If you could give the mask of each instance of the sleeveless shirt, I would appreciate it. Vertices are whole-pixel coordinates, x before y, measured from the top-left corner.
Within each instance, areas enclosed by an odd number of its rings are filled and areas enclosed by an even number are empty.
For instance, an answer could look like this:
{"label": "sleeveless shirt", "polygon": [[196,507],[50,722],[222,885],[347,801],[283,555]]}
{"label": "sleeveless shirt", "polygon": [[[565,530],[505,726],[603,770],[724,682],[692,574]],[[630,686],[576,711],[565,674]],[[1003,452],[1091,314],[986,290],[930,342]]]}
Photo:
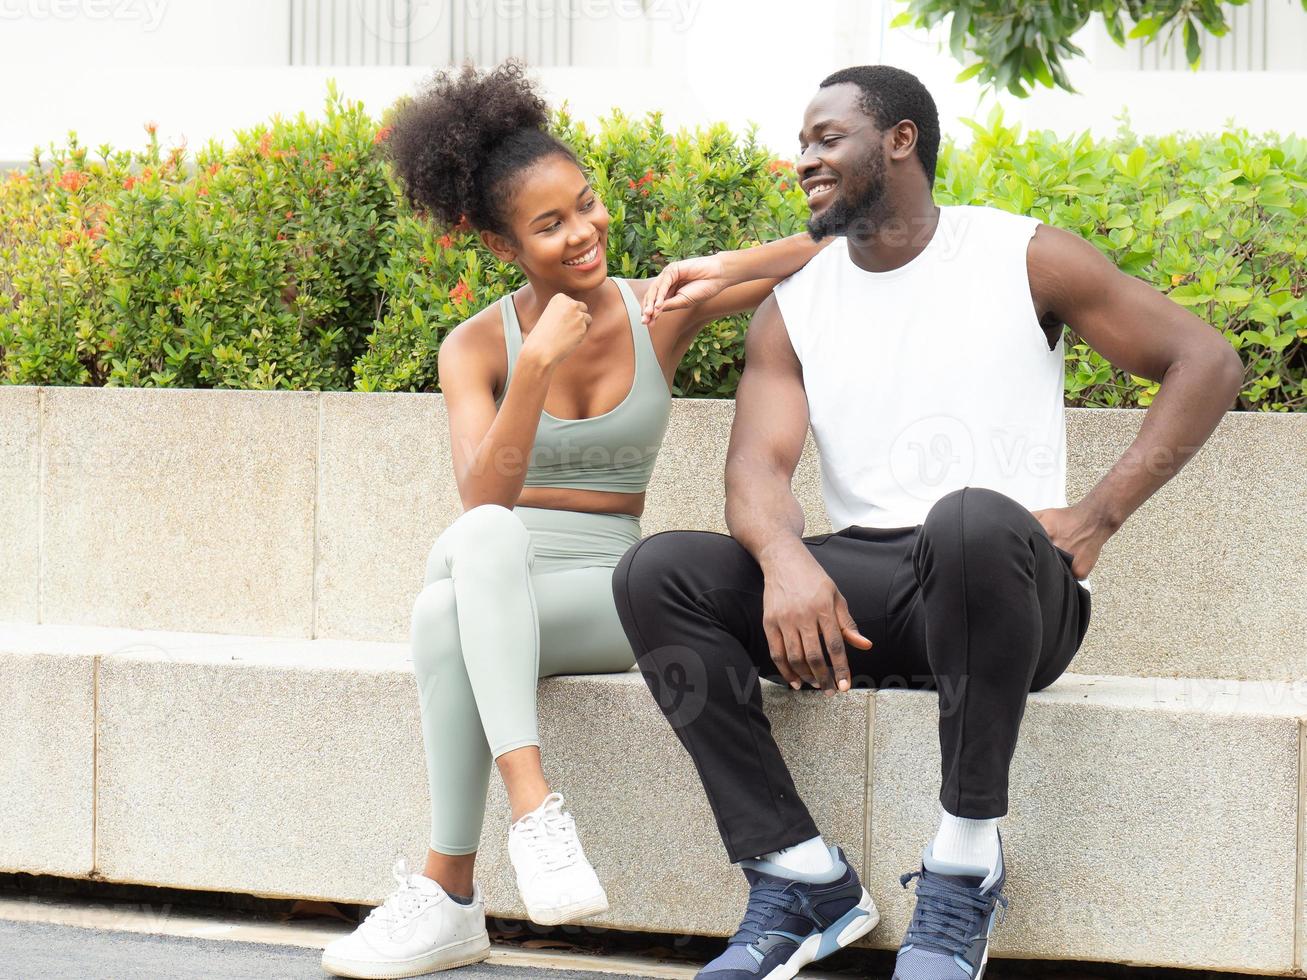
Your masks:
{"label": "sleeveless shirt", "polygon": [[921,524],[934,501],[963,486],[987,487],[1006,494],[1030,510],[1067,506],[1064,395],[1064,347],[1061,335],[1050,350],[1034,308],[1026,265],[1027,246],[1040,221],[985,206],[944,206],[930,243],[906,265],[884,272],[869,272],[852,263],[844,237],[836,240],[799,272],[777,285],[775,293],[793,349],[801,364],[812,432],[819,451],[824,501],[832,526],[906,527]]}

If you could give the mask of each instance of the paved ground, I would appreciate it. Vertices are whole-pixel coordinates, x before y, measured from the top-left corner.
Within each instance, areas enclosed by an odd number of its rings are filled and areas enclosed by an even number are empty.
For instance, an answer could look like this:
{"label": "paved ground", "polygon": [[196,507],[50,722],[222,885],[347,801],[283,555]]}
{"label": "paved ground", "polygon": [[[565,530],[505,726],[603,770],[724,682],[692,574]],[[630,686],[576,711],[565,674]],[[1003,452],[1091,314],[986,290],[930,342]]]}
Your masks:
{"label": "paved ground", "polygon": [[[303,948],[224,941],[213,941],[0,920],[0,980],[211,980],[321,980],[329,976],[320,969],[320,951]],[[539,980],[543,971],[479,965],[444,974],[460,980]],[[550,971],[546,975],[551,980],[594,980],[611,974]]]}

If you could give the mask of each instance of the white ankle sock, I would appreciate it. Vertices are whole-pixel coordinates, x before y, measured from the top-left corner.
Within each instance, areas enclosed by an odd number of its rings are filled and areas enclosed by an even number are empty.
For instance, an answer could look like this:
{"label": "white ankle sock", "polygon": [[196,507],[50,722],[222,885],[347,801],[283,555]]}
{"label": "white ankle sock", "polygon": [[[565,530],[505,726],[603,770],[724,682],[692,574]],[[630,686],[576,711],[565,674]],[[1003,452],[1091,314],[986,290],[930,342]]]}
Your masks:
{"label": "white ankle sock", "polygon": [[786,869],[802,874],[821,874],[834,868],[834,864],[826,844],[821,836],[817,836],[801,843],[776,851],[761,855],[760,859],[776,864]]}
{"label": "white ankle sock", "polygon": [[932,856],[939,861],[983,869],[991,873],[997,868],[999,856],[998,818],[984,819],[960,818],[941,809],[941,823],[931,849]]}

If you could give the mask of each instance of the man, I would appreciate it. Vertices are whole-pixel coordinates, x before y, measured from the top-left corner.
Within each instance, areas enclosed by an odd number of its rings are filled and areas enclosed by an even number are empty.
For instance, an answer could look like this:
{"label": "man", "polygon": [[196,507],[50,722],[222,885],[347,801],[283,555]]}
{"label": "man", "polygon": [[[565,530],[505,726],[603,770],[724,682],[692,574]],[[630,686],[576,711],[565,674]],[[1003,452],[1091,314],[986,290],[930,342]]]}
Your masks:
{"label": "man", "polygon": [[[784,978],[871,930],[879,917],[840,848],[826,844],[794,786],[763,713],[757,676],[834,695],[855,686],[901,682],[939,690],[942,772],[940,825],[917,870],[915,910],[898,956],[895,980],[980,980],[1006,879],[998,823],[1008,808],[1008,773],[1028,693],[1050,685],[1067,667],[1089,626],[1091,571],[1108,537],[1198,450],[1240,390],[1242,363],[1222,335],[1145,284],[1122,273],[1084,240],[1036,220],[989,208],[935,206],[931,196],[940,131],[933,99],[914,76],[889,66],[848,68],[825,79],[806,110],[797,167],[811,207],[810,235],[835,240],[759,308],[750,327],[726,469],[728,536],[691,531],[654,534],[626,553],[613,578],[618,610],[644,673],[700,773],[730,859],[742,866],[751,886],[748,911],[725,953],[699,973],[710,980]],[[1084,499],[1066,505],[1062,333],[1065,324],[1117,367],[1162,384],[1134,443]],[[646,302],[649,314],[684,307],[764,268],[742,252],[670,266]],[[803,538],[804,516],[789,486],[810,425],[820,454],[824,500],[835,533]],[[689,707],[675,697],[689,676],[703,686]]]}

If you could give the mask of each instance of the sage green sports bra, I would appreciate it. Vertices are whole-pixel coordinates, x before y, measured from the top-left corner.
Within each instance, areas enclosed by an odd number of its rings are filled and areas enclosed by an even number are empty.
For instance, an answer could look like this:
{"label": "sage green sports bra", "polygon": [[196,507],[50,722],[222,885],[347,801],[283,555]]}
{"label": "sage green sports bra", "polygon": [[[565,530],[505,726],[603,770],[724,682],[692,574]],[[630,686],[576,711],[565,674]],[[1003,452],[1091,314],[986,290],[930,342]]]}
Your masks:
{"label": "sage green sports bra", "polygon": [[[633,341],[635,368],[632,384],[625,399],[607,413],[584,419],[559,419],[542,410],[523,486],[639,493],[646,490],[669,420],[671,396],[639,307],[627,282],[614,278],[625,302]],[[501,298],[501,311],[507,355],[508,375],[496,405],[502,404],[524,339],[511,294]]]}

